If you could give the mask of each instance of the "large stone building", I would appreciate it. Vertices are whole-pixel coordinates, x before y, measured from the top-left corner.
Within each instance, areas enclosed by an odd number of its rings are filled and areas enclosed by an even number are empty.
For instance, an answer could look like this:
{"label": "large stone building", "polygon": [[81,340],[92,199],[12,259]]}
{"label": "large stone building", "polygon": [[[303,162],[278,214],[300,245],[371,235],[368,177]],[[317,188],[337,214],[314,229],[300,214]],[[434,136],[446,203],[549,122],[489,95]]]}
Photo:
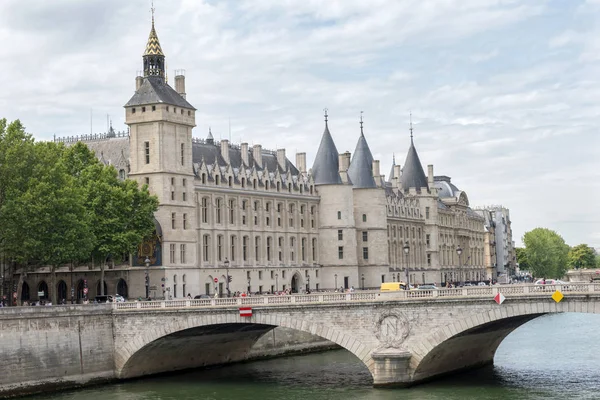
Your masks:
{"label": "large stone building", "polygon": [[513,241],[510,214],[509,209],[500,205],[492,205],[494,206],[479,207],[475,208],[475,212],[484,218],[484,225],[486,232],[485,236],[487,245],[486,250],[486,268],[491,271],[491,275],[493,279],[497,279],[502,282],[508,282],[516,271],[516,259],[515,242]]}
{"label": "large stone building", "polygon": [[[380,171],[380,162],[373,159],[361,121],[355,153],[338,153],[325,115],[324,131],[312,169],[307,169],[305,153],[295,154],[295,165],[287,157],[285,149],[267,150],[258,145],[234,144],[227,140],[215,141],[211,133],[204,139],[193,138],[196,110],[186,99],[184,75],[176,74],[174,90],[165,79],[165,58],[153,24],[143,58],[143,76],[136,77],[135,94],[124,106],[129,133],[115,133],[112,129],[105,135],[58,139],[65,142],[84,140],[103,162],[114,165],[122,178],[130,178],[147,185],[160,202],[156,218],[156,235],[139,246],[138,252],[124,265],[111,265],[105,278],[108,293],[120,292],[131,297],[145,296],[182,298],[188,294],[224,294],[228,291],[272,292],[287,289],[294,291],[346,288],[378,288],[381,282],[407,280],[414,284],[477,281],[492,278],[485,268],[484,218],[470,209],[467,194],[456,187],[448,176],[434,176],[432,164],[424,173],[410,130],[410,144],[404,166],[394,164],[387,180]],[[85,266],[58,272],[59,298],[65,293],[68,280],[77,297],[82,297],[84,287],[89,286],[89,297],[100,290],[99,273]],[[48,290],[42,270],[27,277],[27,293],[32,299],[41,289]]]}

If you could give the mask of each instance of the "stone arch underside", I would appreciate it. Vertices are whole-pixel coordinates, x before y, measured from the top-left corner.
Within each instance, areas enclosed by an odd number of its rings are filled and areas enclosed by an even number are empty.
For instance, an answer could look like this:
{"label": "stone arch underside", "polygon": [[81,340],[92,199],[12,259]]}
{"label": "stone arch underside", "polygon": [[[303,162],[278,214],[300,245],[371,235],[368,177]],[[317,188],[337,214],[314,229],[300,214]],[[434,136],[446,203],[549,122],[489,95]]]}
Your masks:
{"label": "stone arch underside", "polygon": [[439,328],[420,341],[419,345],[411,349],[412,356],[409,365],[411,384],[415,384],[446,375],[493,364],[494,356],[501,342],[513,331],[527,322],[546,314],[567,312],[600,313],[600,304],[596,305],[594,301],[584,298],[556,304],[552,301],[522,303],[518,304],[498,306],[494,305],[487,310],[458,319],[453,323]]}
{"label": "stone arch underside", "polygon": [[246,359],[252,347],[260,337],[277,327],[285,327],[316,335],[339,345],[352,353],[363,362],[372,374],[373,368],[370,354],[372,349],[347,333],[313,321],[290,318],[279,318],[267,315],[257,315],[251,318],[238,317],[236,309],[236,315],[228,315],[225,321],[219,322],[209,316],[202,318],[188,318],[184,321],[174,321],[157,328],[152,328],[133,335],[116,347],[115,352],[116,374],[118,378],[124,379],[159,373],[218,365],[242,361]]}

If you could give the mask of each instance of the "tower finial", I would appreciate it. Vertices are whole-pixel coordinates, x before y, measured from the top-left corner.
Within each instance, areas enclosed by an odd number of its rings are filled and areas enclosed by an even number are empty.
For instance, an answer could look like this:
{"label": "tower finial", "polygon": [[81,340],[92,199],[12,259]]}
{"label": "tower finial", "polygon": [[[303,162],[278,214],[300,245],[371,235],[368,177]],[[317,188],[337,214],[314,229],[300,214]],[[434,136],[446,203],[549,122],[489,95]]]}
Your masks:
{"label": "tower finial", "polygon": [[395,165],[395,153],[393,153],[393,165]]}
{"label": "tower finial", "polygon": [[361,135],[363,135],[363,111],[360,111],[360,123]]}
{"label": "tower finial", "polygon": [[154,26],[154,14],[155,10],[153,2],[153,0],[151,0],[151,6],[152,22],[152,26]]}
{"label": "tower finial", "polygon": [[409,111],[410,128],[410,132],[411,144],[413,141],[413,134],[412,117],[412,112]]}
{"label": "tower finial", "polygon": [[324,109],[323,108],[325,121],[327,124],[328,120],[328,110],[329,109],[325,108]]}

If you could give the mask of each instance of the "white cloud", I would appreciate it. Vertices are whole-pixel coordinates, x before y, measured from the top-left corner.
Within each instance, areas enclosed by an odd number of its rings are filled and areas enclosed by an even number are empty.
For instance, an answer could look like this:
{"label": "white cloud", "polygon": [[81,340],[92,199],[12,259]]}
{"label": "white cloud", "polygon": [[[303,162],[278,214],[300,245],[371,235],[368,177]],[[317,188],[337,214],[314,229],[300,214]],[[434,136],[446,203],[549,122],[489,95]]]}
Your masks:
{"label": "white cloud", "polygon": [[[293,150],[307,151],[309,166],[323,130],[322,108],[329,107],[331,129],[339,151],[354,150],[358,134],[359,111],[364,110],[365,132],[373,152],[382,158],[382,171],[388,172],[393,152],[402,164],[408,143],[408,112],[412,109],[416,144],[423,164],[434,163],[436,174],[448,175],[469,194],[472,204],[502,203],[511,209],[516,240],[526,231],[540,225],[559,230],[570,244],[585,242],[600,247],[595,225],[567,223],[595,215],[600,189],[593,172],[600,170],[595,151],[600,143],[596,131],[600,93],[599,66],[600,42],[596,22],[600,8],[591,2],[535,2],[484,0],[370,0],[262,0],[218,1],[181,0],[157,4],[156,25],[172,78],[173,69],[186,68],[188,100],[198,108],[196,136],[204,137],[210,125],[216,137],[228,137],[230,122],[232,139],[286,148],[293,161]],[[105,130],[107,113],[116,127],[123,130],[123,105],[133,93],[135,72],[141,68],[141,54],[148,36],[150,16],[147,1],[91,0],[30,1],[28,8],[18,0],[0,1],[0,69],[5,77],[0,94],[0,117],[19,118],[37,138],[88,133],[90,112],[93,108],[95,131]]]}

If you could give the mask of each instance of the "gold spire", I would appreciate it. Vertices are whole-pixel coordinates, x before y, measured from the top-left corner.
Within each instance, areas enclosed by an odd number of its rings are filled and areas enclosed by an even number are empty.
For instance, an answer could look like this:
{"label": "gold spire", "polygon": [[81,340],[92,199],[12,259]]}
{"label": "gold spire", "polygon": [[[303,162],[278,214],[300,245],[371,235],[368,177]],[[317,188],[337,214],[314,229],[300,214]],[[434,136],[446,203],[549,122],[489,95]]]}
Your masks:
{"label": "gold spire", "polygon": [[164,53],[162,51],[158,37],[155,29],[154,22],[154,8],[152,5],[152,27],[150,32],[149,37],[145,51],[143,55],[145,56],[152,55],[157,55],[164,56]]}

